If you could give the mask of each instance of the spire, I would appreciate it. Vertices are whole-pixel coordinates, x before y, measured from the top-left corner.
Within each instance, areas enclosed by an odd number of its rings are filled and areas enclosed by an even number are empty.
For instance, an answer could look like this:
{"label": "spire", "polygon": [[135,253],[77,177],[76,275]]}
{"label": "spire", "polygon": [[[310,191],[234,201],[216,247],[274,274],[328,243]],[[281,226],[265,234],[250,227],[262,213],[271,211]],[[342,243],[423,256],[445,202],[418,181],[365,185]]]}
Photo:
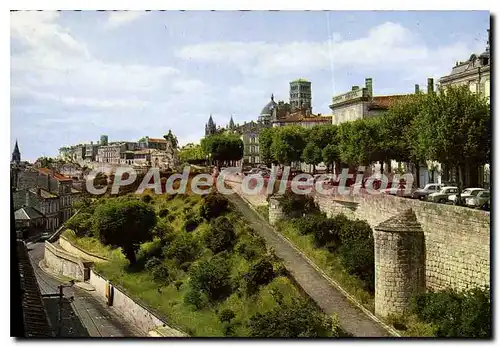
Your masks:
{"label": "spire", "polygon": [[274,101],[274,95],[272,92],[271,97],[271,101]]}
{"label": "spire", "polygon": [[17,162],[15,163],[19,164],[21,160],[21,156],[20,151],[18,145],[17,138],[16,141],[14,149],[12,155],[12,162]]}
{"label": "spire", "polygon": [[216,125],[214,121],[213,120],[212,115],[211,113],[207,124],[206,125],[205,134],[206,136],[210,135],[215,134],[217,129],[216,130]]}
{"label": "spire", "polygon": [[235,126],[232,115],[231,115],[229,123],[229,129],[233,130],[235,127]]}

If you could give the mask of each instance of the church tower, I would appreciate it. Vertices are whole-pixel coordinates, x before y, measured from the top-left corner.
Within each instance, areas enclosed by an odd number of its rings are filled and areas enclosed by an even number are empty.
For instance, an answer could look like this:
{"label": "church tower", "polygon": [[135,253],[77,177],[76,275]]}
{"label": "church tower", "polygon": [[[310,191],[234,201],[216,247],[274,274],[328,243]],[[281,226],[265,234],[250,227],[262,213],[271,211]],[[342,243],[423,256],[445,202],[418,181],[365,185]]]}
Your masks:
{"label": "church tower", "polygon": [[17,139],[15,145],[12,155],[12,159],[11,162],[18,164],[20,164],[21,158],[20,150],[19,149]]}
{"label": "church tower", "polygon": [[205,136],[207,136],[215,134],[217,131],[216,125],[212,118],[212,115],[210,115],[208,122],[205,127]]}

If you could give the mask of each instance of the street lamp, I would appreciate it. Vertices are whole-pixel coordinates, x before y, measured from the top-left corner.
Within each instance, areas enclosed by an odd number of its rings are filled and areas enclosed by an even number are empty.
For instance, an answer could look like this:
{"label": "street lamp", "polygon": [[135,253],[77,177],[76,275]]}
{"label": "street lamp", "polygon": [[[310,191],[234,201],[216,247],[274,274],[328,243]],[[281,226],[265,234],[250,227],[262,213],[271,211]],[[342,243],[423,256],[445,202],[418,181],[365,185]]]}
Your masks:
{"label": "street lamp", "polygon": [[[64,295],[63,293],[63,289],[66,288],[71,287],[75,284],[75,280],[70,280],[68,285],[59,285],[58,287],[59,291],[58,293],[50,294],[42,294],[42,297],[59,297],[59,301],[58,306],[59,306],[58,315],[58,327],[57,336],[61,336],[62,326],[62,321],[63,299]],[[74,300],[73,296],[69,298],[70,302]]]}

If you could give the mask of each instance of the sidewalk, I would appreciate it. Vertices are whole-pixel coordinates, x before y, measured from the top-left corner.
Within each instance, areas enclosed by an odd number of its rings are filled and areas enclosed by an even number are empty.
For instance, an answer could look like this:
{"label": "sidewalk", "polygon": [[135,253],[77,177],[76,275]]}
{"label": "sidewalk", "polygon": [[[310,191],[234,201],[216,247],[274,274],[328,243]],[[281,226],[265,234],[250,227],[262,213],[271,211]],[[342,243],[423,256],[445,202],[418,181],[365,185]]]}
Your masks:
{"label": "sidewalk", "polygon": [[246,218],[253,230],[263,237],[268,245],[273,248],[277,256],[283,259],[285,267],[289,270],[298,283],[305,291],[319,306],[326,314],[338,314],[340,324],[343,329],[356,337],[380,337],[399,336],[395,330],[380,322],[377,318],[351,303],[347,297],[330,282],[320,270],[311,265],[298,250],[283,237],[277,233],[274,229],[237,194],[227,195],[227,197],[240,211]]}

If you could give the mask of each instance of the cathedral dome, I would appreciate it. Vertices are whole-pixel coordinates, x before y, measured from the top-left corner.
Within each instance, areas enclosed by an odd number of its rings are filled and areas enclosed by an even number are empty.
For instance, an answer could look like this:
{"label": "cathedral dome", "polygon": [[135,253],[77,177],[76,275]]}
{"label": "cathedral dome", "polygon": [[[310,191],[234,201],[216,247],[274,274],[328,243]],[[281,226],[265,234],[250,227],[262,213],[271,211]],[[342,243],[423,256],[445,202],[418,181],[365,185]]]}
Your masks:
{"label": "cathedral dome", "polygon": [[271,95],[271,99],[270,102],[265,105],[260,114],[263,115],[271,115],[274,108],[277,104],[274,100],[274,95]]}

